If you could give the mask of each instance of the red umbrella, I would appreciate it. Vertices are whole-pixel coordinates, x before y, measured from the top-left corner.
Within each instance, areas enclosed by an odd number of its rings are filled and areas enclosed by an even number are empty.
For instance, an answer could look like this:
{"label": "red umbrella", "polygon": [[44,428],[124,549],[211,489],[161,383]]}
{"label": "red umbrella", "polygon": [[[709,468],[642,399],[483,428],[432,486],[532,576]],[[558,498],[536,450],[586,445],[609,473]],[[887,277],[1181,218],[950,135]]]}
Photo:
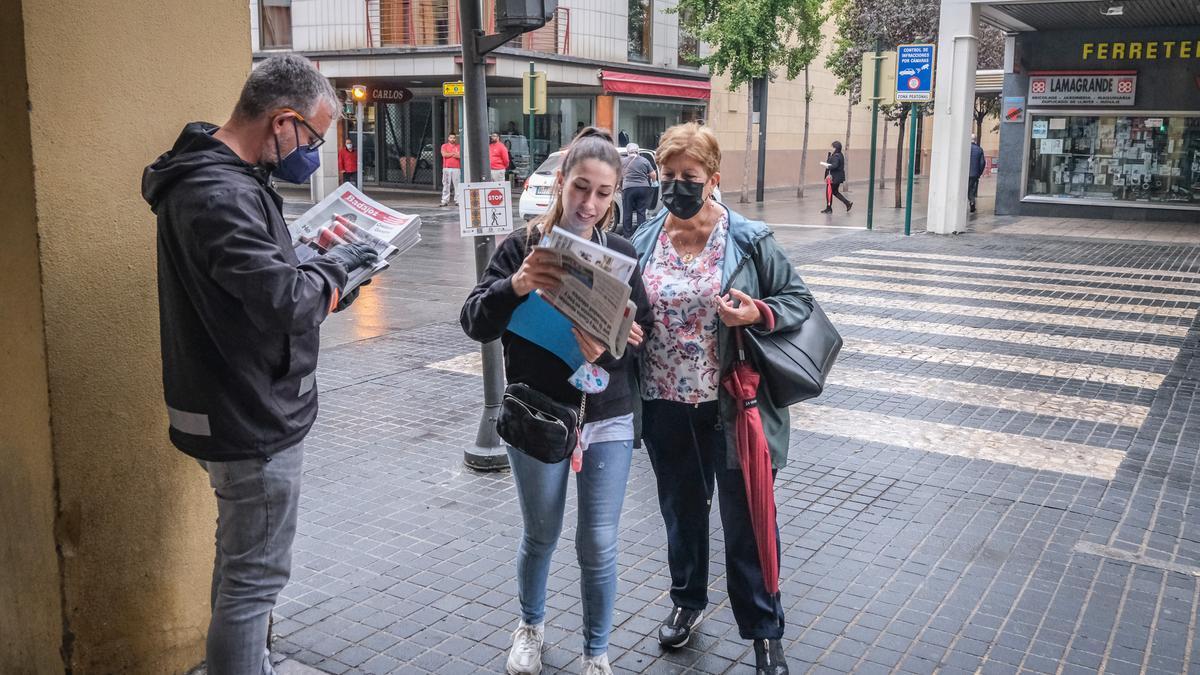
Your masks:
{"label": "red umbrella", "polygon": [[758,554],[766,589],[771,595],[779,592],[778,545],[776,527],[776,508],[773,490],[772,462],[757,403],[757,392],[761,376],[745,358],[741,331],[737,330],[738,358],[721,383],[734,399],[737,411],[736,428],[737,453],[742,472]]}
{"label": "red umbrella", "polygon": [[831,176],[826,176],[826,199],[827,205],[832,205],[832,181]]}

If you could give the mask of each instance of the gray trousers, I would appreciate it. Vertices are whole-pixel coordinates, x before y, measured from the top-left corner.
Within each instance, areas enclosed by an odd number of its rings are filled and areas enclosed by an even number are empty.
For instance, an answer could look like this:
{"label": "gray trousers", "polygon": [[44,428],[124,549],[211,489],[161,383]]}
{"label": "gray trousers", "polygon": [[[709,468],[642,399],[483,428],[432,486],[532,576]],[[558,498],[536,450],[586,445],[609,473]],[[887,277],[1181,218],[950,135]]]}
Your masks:
{"label": "gray trousers", "polygon": [[207,640],[207,666],[209,675],[274,675],[267,646],[269,621],[278,595],[290,577],[293,541],[295,536],[302,472],[303,442],[268,458],[222,462],[202,462],[218,501],[216,552],[211,592],[211,617]]}

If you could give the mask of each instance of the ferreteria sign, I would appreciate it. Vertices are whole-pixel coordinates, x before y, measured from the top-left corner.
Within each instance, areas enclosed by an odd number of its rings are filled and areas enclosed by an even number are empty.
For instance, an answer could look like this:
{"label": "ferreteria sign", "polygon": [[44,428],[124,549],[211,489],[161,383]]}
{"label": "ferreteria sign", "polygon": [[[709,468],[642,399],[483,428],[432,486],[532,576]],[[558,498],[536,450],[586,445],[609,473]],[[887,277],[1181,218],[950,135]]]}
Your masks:
{"label": "ferreteria sign", "polygon": [[1029,106],[1046,105],[1097,106],[1131,106],[1135,103],[1137,71],[1044,71],[1030,73],[1028,100]]}
{"label": "ferreteria sign", "polygon": [[1081,61],[1132,60],[1200,60],[1200,38],[1195,39],[1136,41],[1086,42],[1081,45]]}

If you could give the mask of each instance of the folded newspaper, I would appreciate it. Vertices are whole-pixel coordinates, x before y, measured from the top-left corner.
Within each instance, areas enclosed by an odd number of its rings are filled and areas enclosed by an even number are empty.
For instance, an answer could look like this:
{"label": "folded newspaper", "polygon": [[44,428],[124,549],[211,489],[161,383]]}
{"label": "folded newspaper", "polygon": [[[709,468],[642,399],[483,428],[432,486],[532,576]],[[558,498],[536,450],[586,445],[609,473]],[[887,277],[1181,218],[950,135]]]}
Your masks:
{"label": "folded newspaper", "polygon": [[539,294],[577,327],[601,342],[612,355],[619,357],[623,355],[630,329],[636,315],[636,305],[630,300],[631,288],[628,282],[637,267],[634,259],[566,231],[560,227],[551,230],[539,243],[538,248],[550,251],[558,256],[557,263],[567,271],[559,288],[554,291],[538,290]]}
{"label": "folded newspaper", "polygon": [[371,199],[349,183],[345,183],[290,224],[289,231],[299,254],[307,250],[310,256],[323,254],[337,245],[356,242],[368,244],[379,253],[379,262],[371,267],[361,267],[351,273],[343,293],[347,293],[390,266],[390,260],[412,248],[420,241],[420,216],[402,214]]}

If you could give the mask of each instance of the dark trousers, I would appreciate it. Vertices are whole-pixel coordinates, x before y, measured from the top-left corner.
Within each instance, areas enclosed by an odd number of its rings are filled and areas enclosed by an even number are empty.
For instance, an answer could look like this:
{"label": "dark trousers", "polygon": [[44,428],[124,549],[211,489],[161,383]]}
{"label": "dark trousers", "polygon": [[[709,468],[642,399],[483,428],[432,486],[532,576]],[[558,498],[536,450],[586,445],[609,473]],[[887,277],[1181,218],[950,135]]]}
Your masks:
{"label": "dark trousers", "polygon": [[831,185],[830,195],[827,201],[827,208],[832,208],[832,200],[835,198],[839,200],[848,207],[850,204],[849,200],[839,193],[841,182],[832,182]]}
{"label": "dark trousers", "polygon": [[342,183],[356,184],[357,180],[357,172],[342,172]]}
{"label": "dark trousers", "polygon": [[710,513],[714,484],[718,493],[725,543],[727,587],[733,613],[743,639],[779,639],[783,636],[785,621],[779,594],[769,595],[765,589],[741,470],[727,467],[724,430],[721,424],[717,401],[696,405],[660,400],[644,401],[644,439],[657,480],[660,508],[666,526],[669,564],[672,580],[670,596],[674,605],[689,609],[702,610],[708,605]]}
{"label": "dark trousers", "polygon": [[968,182],[968,199],[970,204],[974,206],[977,200],[978,188],[980,177],[969,177]]}
{"label": "dark trousers", "polygon": [[[650,207],[653,200],[654,188],[646,186],[624,188],[622,196],[622,235],[629,239],[633,234],[646,220],[646,210]],[[636,227],[633,226],[633,220],[636,213]]]}

